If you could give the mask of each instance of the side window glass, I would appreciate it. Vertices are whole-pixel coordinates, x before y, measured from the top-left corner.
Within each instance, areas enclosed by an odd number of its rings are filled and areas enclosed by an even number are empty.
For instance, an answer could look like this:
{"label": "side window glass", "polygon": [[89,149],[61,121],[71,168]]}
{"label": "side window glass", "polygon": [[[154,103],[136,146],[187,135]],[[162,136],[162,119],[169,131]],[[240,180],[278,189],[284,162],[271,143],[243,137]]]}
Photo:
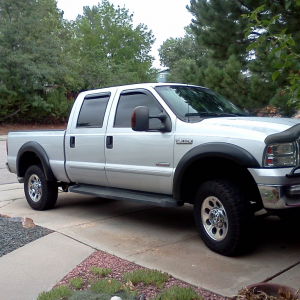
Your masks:
{"label": "side window glass", "polygon": [[91,98],[86,97],[86,98],[83,103],[80,111],[77,123],[77,128],[84,127],[100,127],[100,129],[103,125],[103,121],[107,105],[110,95],[106,95],[101,97]]}
{"label": "side window glass", "polygon": [[[147,94],[140,92],[134,92],[126,94],[123,95],[121,94],[118,105],[115,118],[114,127],[131,127],[131,119],[132,113],[135,108],[139,106],[144,106],[148,107],[150,116],[155,116],[159,115],[162,111],[158,102]],[[150,128],[154,129],[157,128],[161,125],[161,121],[157,119],[150,119]]]}

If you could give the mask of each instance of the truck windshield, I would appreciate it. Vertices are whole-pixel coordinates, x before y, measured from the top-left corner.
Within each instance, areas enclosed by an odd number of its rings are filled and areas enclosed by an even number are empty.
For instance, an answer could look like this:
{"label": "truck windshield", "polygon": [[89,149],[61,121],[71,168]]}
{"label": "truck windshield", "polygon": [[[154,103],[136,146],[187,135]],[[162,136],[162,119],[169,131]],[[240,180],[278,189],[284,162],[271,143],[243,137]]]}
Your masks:
{"label": "truck windshield", "polygon": [[171,86],[158,86],[154,88],[176,115],[180,119],[186,122],[198,122],[205,118],[214,117],[237,116],[247,116],[247,114],[242,110],[222,96],[208,89],[199,87],[170,85]]}

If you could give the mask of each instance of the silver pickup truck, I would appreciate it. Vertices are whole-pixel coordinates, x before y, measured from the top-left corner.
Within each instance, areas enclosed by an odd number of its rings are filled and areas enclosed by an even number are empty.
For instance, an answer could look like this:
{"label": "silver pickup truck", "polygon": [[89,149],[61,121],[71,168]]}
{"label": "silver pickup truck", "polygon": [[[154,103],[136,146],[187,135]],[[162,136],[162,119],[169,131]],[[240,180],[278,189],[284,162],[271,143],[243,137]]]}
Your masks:
{"label": "silver pickup truck", "polygon": [[66,191],[120,200],[124,200],[163,206],[180,206],[186,203],[193,204],[195,221],[199,234],[207,246],[214,251],[223,255],[235,255],[241,251],[249,237],[251,230],[254,213],[264,208],[270,214],[275,214],[288,219],[299,217],[300,198],[299,149],[300,121],[293,119],[252,117],[218,94],[206,88],[191,85],[147,83],[94,90],[80,93],[71,111],[67,130],[10,132],[8,136],[8,145],[7,166],[10,171],[17,174],[19,181],[23,183],[27,201],[34,210],[50,209],[56,204],[59,186]]}

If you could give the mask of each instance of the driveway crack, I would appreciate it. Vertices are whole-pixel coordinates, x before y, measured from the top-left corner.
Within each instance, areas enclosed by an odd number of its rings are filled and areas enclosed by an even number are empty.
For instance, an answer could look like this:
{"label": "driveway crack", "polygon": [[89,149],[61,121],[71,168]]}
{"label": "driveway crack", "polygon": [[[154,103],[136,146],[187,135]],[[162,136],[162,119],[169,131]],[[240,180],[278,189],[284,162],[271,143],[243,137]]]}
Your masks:
{"label": "driveway crack", "polygon": [[288,271],[296,266],[300,264],[300,260],[299,262],[297,262],[294,264],[284,269],[270,277],[269,277],[263,281],[261,282],[268,282],[284,273]]}

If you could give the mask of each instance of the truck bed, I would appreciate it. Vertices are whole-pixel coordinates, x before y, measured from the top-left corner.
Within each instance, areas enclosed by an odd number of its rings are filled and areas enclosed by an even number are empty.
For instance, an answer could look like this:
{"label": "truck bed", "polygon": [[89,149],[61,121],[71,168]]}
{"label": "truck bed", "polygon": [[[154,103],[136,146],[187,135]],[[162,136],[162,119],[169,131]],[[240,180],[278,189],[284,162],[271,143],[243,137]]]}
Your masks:
{"label": "truck bed", "polygon": [[66,130],[40,130],[38,131],[15,131],[9,132],[7,140],[9,149],[8,150],[8,155],[7,160],[10,168],[13,173],[17,173],[16,166],[16,159],[19,150],[25,143],[30,142],[36,142],[42,146],[45,150],[48,156],[52,170],[57,180],[67,182],[69,181],[65,169],[65,153],[64,149],[65,137]]}

